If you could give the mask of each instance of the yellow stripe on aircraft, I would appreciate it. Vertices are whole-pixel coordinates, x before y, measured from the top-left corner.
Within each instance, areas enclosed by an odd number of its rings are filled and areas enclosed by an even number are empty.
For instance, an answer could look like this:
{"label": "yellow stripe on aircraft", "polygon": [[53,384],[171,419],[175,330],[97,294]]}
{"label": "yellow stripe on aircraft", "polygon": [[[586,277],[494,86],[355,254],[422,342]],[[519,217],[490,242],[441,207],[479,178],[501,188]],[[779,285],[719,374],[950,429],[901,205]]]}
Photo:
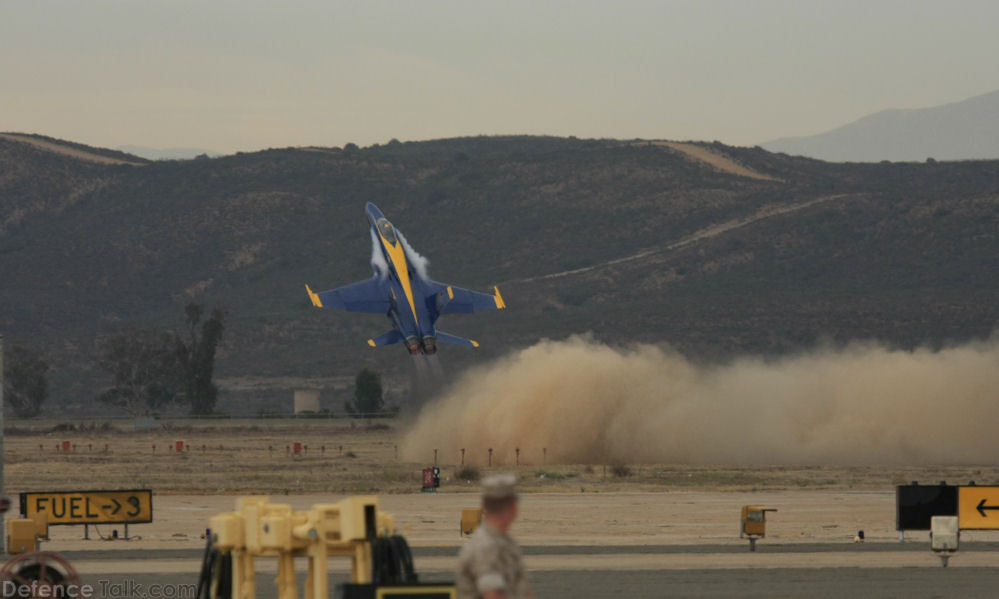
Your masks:
{"label": "yellow stripe on aircraft", "polygon": [[388,242],[379,230],[379,236],[395,268],[397,275],[405,293],[413,314],[415,323],[419,324],[411,282],[409,276],[408,266],[404,250],[399,240],[394,245]]}
{"label": "yellow stripe on aircraft", "polygon": [[493,300],[495,300],[497,309],[504,309],[507,307],[499,291],[498,286],[494,286],[495,295]]}
{"label": "yellow stripe on aircraft", "polygon": [[305,285],[306,289],[312,303],[316,307],[322,308],[323,306],[318,294],[312,291],[309,285]]}

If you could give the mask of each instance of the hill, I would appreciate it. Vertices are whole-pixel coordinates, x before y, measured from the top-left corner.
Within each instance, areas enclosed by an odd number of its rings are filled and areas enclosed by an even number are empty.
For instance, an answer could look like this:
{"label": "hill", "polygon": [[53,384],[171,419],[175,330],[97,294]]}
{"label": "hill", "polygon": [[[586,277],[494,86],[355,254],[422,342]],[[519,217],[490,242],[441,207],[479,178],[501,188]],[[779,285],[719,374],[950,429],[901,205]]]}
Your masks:
{"label": "hill", "polygon": [[180,160],[193,159],[203,155],[210,157],[216,157],[220,155],[216,152],[200,148],[158,148],[130,145],[126,145],[117,147],[118,150],[150,160]]}
{"label": "hill", "polygon": [[147,161],[137,156],[120,151],[93,147],[81,144],[34,134],[9,133],[0,133],[0,139],[26,144],[45,151],[93,163],[114,165],[119,164],[140,165]]}
{"label": "hill", "polygon": [[480,340],[480,350],[445,347],[441,359],[453,371],[544,339],[585,332],[610,343],[664,342],[702,360],[719,361],[744,353],[778,355],[823,342],[878,339],[895,346],[937,345],[990,335],[999,320],[999,161],[939,162],[928,164],[835,164],[719,144],[520,137],[480,137],[341,148],[285,148],[202,160],[96,162],[9,137],[0,137],[0,324],[8,340],[26,339],[45,348],[52,360],[53,405],[68,414],[90,412],[103,380],[92,360],[96,336],[131,322],[180,328],[185,301],[226,304],[232,312],[217,372],[226,386],[221,409],[251,414],[264,405],[287,407],[290,389],[304,385],[321,386],[337,408],[351,377],[365,364],[382,370],[396,396],[406,384],[410,359],[398,348],[369,349],[363,341],[388,327],[383,317],[314,310],[304,292],[304,283],[324,289],[368,277],[370,245],[362,206],[375,201],[430,263],[433,277],[483,291],[499,283],[510,310],[441,320],[441,329]]}
{"label": "hill", "polygon": [[868,116],[833,130],[812,136],[784,138],[761,144],[767,150],[831,161],[865,162],[886,160],[895,161],[921,161],[931,158],[938,160],[999,159],[999,90],[962,101],[934,107],[909,110],[889,109]]}

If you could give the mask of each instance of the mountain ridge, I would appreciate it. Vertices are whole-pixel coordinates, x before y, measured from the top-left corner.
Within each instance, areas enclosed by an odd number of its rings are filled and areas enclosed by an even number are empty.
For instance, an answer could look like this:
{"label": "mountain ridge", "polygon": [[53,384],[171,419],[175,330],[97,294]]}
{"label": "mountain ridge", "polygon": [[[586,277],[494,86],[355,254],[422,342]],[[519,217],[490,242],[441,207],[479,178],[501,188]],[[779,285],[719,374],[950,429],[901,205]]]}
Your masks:
{"label": "mountain ridge", "polygon": [[202,156],[211,158],[221,156],[220,153],[201,148],[181,147],[158,148],[135,145],[123,145],[117,147],[117,150],[149,160],[189,160]]}
{"label": "mountain ridge", "polygon": [[959,101],[920,109],[885,109],[825,132],[806,136],[780,138],[759,144],[767,150],[831,161],[848,162],[948,160],[999,159],[999,90]]}

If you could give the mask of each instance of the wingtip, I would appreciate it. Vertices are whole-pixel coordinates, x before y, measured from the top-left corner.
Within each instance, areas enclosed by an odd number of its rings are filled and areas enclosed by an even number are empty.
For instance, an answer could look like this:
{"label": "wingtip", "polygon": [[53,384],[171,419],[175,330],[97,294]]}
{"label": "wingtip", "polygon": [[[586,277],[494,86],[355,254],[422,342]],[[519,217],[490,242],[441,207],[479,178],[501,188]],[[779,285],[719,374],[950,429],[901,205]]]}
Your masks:
{"label": "wingtip", "polygon": [[369,339],[368,338],[367,343],[370,347],[376,347],[376,344],[374,340],[373,339]]}
{"label": "wingtip", "polygon": [[469,340],[472,345],[472,347],[477,348],[478,348],[480,344],[477,341],[473,340]]}
{"label": "wingtip", "polygon": [[314,292],[313,292],[308,284],[306,284],[305,287],[308,294],[313,305],[313,306],[321,308],[323,307],[322,303],[318,295]]}
{"label": "wingtip", "polygon": [[494,298],[496,303],[497,309],[504,309],[507,307],[498,288],[498,286],[494,286],[495,293]]}

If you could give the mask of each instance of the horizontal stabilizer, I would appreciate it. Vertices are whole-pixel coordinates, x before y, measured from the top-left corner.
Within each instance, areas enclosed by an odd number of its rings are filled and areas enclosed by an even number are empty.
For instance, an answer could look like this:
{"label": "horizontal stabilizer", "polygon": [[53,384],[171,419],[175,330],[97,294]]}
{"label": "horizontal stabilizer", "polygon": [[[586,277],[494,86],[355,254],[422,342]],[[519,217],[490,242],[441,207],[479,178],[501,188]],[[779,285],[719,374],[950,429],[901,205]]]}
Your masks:
{"label": "horizontal stabilizer", "polygon": [[397,330],[393,330],[373,339],[368,339],[368,345],[372,347],[377,347],[389,345],[404,341],[404,336]]}
{"label": "horizontal stabilizer", "polygon": [[437,331],[436,336],[437,341],[440,342],[471,347],[479,347],[479,343],[473,340],[468,339],[452,335],[441,331]]}

